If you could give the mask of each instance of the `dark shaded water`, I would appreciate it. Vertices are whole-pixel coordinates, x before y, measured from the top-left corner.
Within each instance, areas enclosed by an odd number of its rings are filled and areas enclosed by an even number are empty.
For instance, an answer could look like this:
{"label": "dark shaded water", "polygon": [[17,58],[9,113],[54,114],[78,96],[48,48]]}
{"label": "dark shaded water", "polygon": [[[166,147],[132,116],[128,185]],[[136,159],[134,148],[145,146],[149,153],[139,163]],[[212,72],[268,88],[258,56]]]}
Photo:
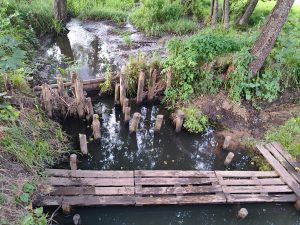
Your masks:
{"label": "dark shaded water", "polygon": [[[300,218],[299,213],[294,209],[292,205],[286,204],[279,205],[271,204],[252,204],[243,206],[235,205],[208,205],[186,206],[157,206],[135,207],[102,207],[96,208],[92,207],[78,208],[74,208],[72,215],[67,216],[59,215],[56,219],[60,224],[69,225],[73,224],[72,221],[72,216],[77,213],[81,215],[82,221],[82,225],[300,225]],[[241,207],[247,207],[249,214],[247,218],[241,221],[236,219],[236,214]]]}
{"label": "dark shaded water", "polygon": [[[227,150],[217,149],[217,144],[213,127],[208,128],[204,134],[193,134],[183,131],[177,134],[174,129],[174,126],[169,118],[169,114],[162,106],[157,104],[136,106],[134,103],[131,103],[132,112],[140,112],[142,116],[139,128],[136,134],[129,134],[128,125],[124,124],[120,108],[114,106],[113,97],[108,97],[96,100],[95,107],[95,111],[102,111],[101,122],[102,127],[101,131],[102,135],[101,140],[97,142],[91,140],[88,145],[89,153],[88,157],[80,157],[79,169],[86,169],[126,170],[141,169],[154,169],[203,170],[222,170],[226,169],[223,163],[228,153]],[[90,127],[90,123],[73,119],[67,119],[64,128],[78,143],[78,134],[83,133],[87,134],[88,141],[92,136],[92,131]],[[249,157],[244,151],[236,152],[233,162],[228,169],[237,170],[255,170],[256,168],[252,165]],[[154,126],[157,114],[164,114],[164,122],[160,133],[154,133]],[[79,149],[79,143],[75,146]]]}

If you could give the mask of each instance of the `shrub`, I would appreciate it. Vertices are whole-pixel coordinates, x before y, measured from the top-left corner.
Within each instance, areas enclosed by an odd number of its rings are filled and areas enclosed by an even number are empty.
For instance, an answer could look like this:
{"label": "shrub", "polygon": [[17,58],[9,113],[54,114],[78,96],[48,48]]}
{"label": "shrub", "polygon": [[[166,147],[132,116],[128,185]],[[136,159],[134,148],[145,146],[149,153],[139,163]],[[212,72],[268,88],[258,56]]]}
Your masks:
{"label": "shrub", "polygon": [[183,108],[182,110],[185,114],[185,118],[184,120],[183,127],[192,133],[200,133],[204,131],[207,127],[209,122],[208,119],[208,117],[202,114],[202,113],[199,109],[191,107],[187,108]]}

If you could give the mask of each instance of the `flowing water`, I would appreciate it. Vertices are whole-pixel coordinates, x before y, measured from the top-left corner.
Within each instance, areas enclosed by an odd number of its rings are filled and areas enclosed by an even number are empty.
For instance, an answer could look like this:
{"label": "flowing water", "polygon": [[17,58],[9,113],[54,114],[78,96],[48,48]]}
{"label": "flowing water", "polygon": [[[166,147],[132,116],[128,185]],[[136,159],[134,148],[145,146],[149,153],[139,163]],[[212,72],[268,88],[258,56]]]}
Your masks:
{"label": "flowing water", "polygon": [[[214,127],[210,127],[202,134],[191,134],[184,131],[177,134],[170,119],[170,115],[160,104],[144,104],[137,107],[134,103],[130,103],[133,112],[140,112],[142,116],[138,131],[134,134],[129,134],[128,125],[124,124],[121,109],[114,106],[112,97],[93,96],[94,110],[101,115],[101,129],[102,137],[100,141],[92,141],[92,131],[88,122],[70,118],[66,119],[63,124],[64,130],[74,138],[74,149],[79,149],[78,133],[86,133],[89,140],[88,146],[89,155],[85,157],[79,156],[79,169],[104,170],[164,169],[192,170],[252,170],[256,169],[247,153],[242,150],[235,152],[235,157],[231,165],[227,168],[222,164],[228,152],[217,147]],[[72,224],[72,216],[76,213],[81,215],[83,225],[214,225],[233,224],[250,225],[254,224],[261,225],[300,225],[300,217],[291,204],[250,204],[246,205],[208,205],[186,206],[118,207],[78,207],[74,208],[71,215],[65,216],[60,212],[54,219],[60,224]],[[152,51],[165,52],[163,45],[159,39],[147,39],[141,34],[135,31],[130,24],[120,27],[107,22],[94,22],[88,21],[84,22],[73,19],[68,25],[70,32],[67,36],[58,37],[56,41],[47,51],[47,57],[55,58],[63,67],[63,54],[78,63],[79,75],[83,80],[102,76],[108,63],[112,64],[114,69],[119,68],[127,59],[130,54],[136,54],[138,50],[145,51],[148,57]],[[131,32],[131,37],[134,41],[134,45],[129,48],[125,43],[117,29]],[[153,128],[157,114],[163,114],[165,119],[160,133],[154,133]],[[236,213],[242,207],[246,207],[250,213],[244,221],[236,220]],[[68,168],[68,161],[59,164],[55,168]],[[54,208],[48,211],[53,212]]]}

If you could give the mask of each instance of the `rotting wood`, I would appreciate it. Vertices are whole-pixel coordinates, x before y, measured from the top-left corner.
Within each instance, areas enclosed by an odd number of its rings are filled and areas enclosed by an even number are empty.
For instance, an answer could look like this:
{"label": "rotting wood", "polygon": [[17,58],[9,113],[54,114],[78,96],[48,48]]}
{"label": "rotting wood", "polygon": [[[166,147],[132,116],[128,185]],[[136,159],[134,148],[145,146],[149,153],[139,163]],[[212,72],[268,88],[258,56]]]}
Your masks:
{"label": "rotting wood", "polygon": [[96,179],[92,178],[63,178],[53,177],[49,177],[48,180],[49,184],[53,186],[133,186],[134,184],[134,179],[132,178],[100,178]]}
{"label": "rotting wood", "polygon": [[87,143],[87,139],[85,134],[79,134],[80,149],[83,155],[87,155],[88,153]]}
{"label": "rotting wood", "polygon": [[296,167],[300,168],[300,162],[298,162],[285,150],[284,149],[281,144],[280,144],[276,142],[272,142],[271,144],[272,144],[275,149],[276,147],[276,150],[291,164],[295,169]]}
{"label": "rotting wood", "polygon": [[71,170],[77,170],[77,155],[75,154],[71,154],[70,157],[70,166]]}
{"label": "rotting wood", "polygon": [[214,171],[190,171],[172,170],[135,170],[134,173],[135,173],[135,177],[172,177],[174,178],[179,177],[201,177],[206,178],[211,177],[215,177],[215,175]]}
{"label": "rotting wood", "polygon": [[158,72],[156,68],[151,68],[150,71],[150,79],[148,89],[147,97],[148,101],[153,101],[154,96],[156,81],[158,73]]}
{"label": "rotting wood", "polygon": [[46,169],[46,172],[48,176],[55,177],[67,177],[72,178],[70,177],[78,178],[82,177],[91,178],[133,178],[134,172],[132,171],[107,171],[87,170],[80,170],[74,171],[59,169]]}
{"label": "rotting wood", "polygon": [[126,107],[130,106],[129,105],[129,99],[128,98],[124,98],[123,102],[122,111],[125,116],[125,111]]}
{"label": "rotting wood", "polygon": [[94,113],[93,118],[92,126],[94,139],[97,140],[101,138],[101,133],[100,129],[101,127],[99,119],[98,119],[99,117],[96,113],[95,115]]}
{"label": "rotting wood", "polygon": [[130,107],[126,107],[125,109],[124,122],[125,124],[129,123],[130,118],[131,108]]}
{"label": "rotting wood", "polygon": [[129,132],[132,133],[137,131],[141,116],[141,114],[137,112],[136,113],[135,112],[131,121],[130,127],[129,128]]}
{"label": "rotting wood", "polygon": [[120,84],[116,84],[115,86],[114,103],[116,105],[120,105]]}
{"label": "rotting wood", "polygon": [[164,116],[162,115],[157,115],[156,122],[155,123],[154,132],[160,132],[160,130],[162,126]]}
{"label": "rotting wood", "polygon": [[87,121],[89,121],[93,118],[94,112],[94,111],[91,98],[89,97],[85,99],[85,109],[86,117]]}
{"label": "rotting wood", "polygon": [[182,177],[184,178],[136,178],[135,180],[135,184],[138,185],[151,185],[155,186],[164,185],[175,185],[175,184],[179,185],[183,185],[202,184],[209,184],[217,181],[217,178],[186,178]]}
{"label": "rotting wood", "polygon": [[59,75],[58,74],[57,79],[58,93],[60,97],[63,97],[64,93],[64,85],[63,80],[61,75]]}
{"label": "rotting wood", "polygon": [[77,111],[79,118],[83,118],[85,114],[84,110],[85,102],[85,97],[83,91],[83,85],[82,81],[78,80],[75,80],[75,96],[77,108]]}
{"label": "rotting wood", "polygon": [[138,82],[137,98],[137,104],[138,104],[142,103],[143,99],[143,94],[145,79],[145,73],[142,69],[142,71],[140,71]]}

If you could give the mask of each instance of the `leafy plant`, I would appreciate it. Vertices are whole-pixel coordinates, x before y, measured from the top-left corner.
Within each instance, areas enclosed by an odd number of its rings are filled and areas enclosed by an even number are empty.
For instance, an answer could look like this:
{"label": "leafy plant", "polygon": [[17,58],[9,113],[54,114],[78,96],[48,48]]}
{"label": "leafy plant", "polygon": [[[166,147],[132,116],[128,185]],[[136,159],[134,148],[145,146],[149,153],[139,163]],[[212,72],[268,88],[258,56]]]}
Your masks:
{"label": "leafy plant", "polygon": [[199,109],[192,107],[188,107],[190,108],[184,108],[181,110],[185,113],[185,117],[183,125],[185,129],[192,133],[200,133],[204,131],[207,127],[209,123],[208,117],[204,115],[203,114]]}
{"label": "leafy plant", "polygon": [[112,90],[112,76],[113,78],[111,67],[108,67],[108,68],[105,74],[105,82],[101,83],[100,82],[100,86],[99,84],[101,92],[106,93],[104,92],[108,92]]}
{"label": "leafy plant", "polygon": [[15,121],[19,116],[20,112],[18,111],[13,107],[10,104],[6,103],[0,103],[0,122],[3,121],[1,122]]}
{"label": "leafy plant", "polygon": [[41,207],[33,210],[33,212],[28,213],[25,217],[21,219],[21,225],[46,225],[47,223],[47,215],[43,213],[43,208]]}

